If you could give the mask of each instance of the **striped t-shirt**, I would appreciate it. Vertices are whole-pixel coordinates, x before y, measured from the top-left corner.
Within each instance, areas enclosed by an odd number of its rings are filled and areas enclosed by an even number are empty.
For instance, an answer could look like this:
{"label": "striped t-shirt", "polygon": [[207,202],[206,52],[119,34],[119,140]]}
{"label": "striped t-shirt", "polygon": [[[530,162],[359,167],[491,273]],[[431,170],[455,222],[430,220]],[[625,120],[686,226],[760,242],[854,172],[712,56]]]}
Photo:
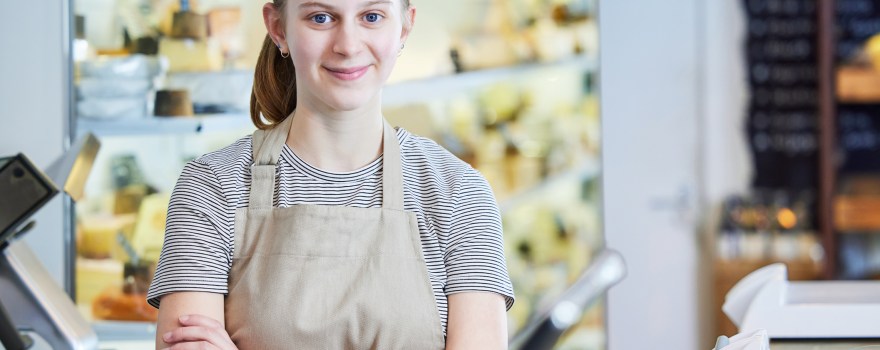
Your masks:
{"label": "striped t-shirt", "polygon": [[[397,138],[401,146],[401,166],[403,174],[404,209],[416,213],[425,262],[445,335],[447,316],[447,295],[467,291],[495,292],[505,297],[508,310],[514,302],[512,285],[506,268],[500,214],[489,184],[478,172],[432,141],[397,128]],[[147,296],[149,304],[158,307],[160,297],[171,292],[192,291],[228,294],[227,281],[232,262],[235,209],[248,206],[251,181],[250,168],[253,161],[251,136],[247,136],[224,148],[187,163],[180,176],[171,196],[166,225],[164,243],[157,269]],[[284,145],[278,162],[274,206],[279,207],[308,204],[367,208],[382,207],[382,157],[360,169],[346,173],[327,172],[307,164]]]}

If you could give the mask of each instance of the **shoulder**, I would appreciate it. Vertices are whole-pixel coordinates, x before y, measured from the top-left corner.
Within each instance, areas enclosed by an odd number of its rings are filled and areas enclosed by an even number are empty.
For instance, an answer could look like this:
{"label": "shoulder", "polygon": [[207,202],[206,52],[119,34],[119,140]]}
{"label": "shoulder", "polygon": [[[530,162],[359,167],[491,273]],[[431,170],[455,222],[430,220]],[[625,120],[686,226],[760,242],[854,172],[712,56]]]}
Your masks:
{"label": "shoulder", "polygon": [[249,165],[252,159],[251,150],[251,135],[239,139],[228,145],[215,151],[204,154],[186,163],[178,179],[172,199],[183,199],[189,197],[194,201],[202,202],[207,198],[222,198],[226,201],[231,201],[238,198],[238,188],[242,186],[249,174]]}
{"label": "shoulder", "polygon": [[242,164],[248,165],[252,160],[252,135],[247,135],[222,148],[212,152],[207,153],[191,161],[190,164],[207,168],[219,173],[224,173],[236,168],[241,168]]}

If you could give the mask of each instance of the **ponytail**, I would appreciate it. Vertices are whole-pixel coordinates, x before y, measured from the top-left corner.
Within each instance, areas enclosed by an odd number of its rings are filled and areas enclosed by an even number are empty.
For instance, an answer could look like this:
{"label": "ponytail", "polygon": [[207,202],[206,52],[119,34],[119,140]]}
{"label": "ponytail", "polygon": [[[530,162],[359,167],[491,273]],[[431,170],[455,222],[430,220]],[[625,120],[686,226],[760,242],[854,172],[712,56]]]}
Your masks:
{"label": "ponytail", "polygon": [[251,120],[258,129],[268,129],[286,119],[296,108],[296,83],[294,66],[291,59],[282,57],[280,52],[271,38],[267,33],[255,69],[254,81],[250,105]]}

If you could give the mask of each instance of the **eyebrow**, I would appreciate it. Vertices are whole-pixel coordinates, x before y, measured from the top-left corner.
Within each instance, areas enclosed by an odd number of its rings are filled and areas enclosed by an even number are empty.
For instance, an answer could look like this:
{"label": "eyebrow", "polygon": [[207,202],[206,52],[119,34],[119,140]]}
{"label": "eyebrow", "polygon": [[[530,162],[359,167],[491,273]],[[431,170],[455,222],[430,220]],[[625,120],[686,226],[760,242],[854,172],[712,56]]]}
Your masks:
{"label": "eyebrow", "polygon": [[[309,1],[303,3],[298,6],[300,9],[307,8],[316,7],[328,9],[330,10],[335,9],[333,6],[325,3],[314,1]],[[367,7],[375,5],[384,4],[390,4],[393,2],[390,0],[375,0],[371,1],[368,1],[363,4],[362,7]]]}

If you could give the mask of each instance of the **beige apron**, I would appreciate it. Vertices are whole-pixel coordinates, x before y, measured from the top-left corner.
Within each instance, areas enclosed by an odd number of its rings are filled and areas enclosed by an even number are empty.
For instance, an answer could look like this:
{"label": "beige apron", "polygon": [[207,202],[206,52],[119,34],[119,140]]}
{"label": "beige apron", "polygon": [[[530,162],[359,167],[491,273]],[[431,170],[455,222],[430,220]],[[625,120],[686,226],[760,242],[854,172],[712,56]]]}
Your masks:
{"label": "beige apron", "polygon": [[255,132],[253,138],[254,159],[249,207],[236,209],[233,260],[228,282],[229,290],[225,302],[226,330],[239,349],[444,349],[445,345],[438,311],[425,264],[415,214],[403,211],[403,188],[399,145],[394,131],[386,122],[383,139],[383,200],[381,208],[359,208],[336,206],[298,205],[286,208],[273,208],[276,165],[289,131],[291,116],[273,129]]}

